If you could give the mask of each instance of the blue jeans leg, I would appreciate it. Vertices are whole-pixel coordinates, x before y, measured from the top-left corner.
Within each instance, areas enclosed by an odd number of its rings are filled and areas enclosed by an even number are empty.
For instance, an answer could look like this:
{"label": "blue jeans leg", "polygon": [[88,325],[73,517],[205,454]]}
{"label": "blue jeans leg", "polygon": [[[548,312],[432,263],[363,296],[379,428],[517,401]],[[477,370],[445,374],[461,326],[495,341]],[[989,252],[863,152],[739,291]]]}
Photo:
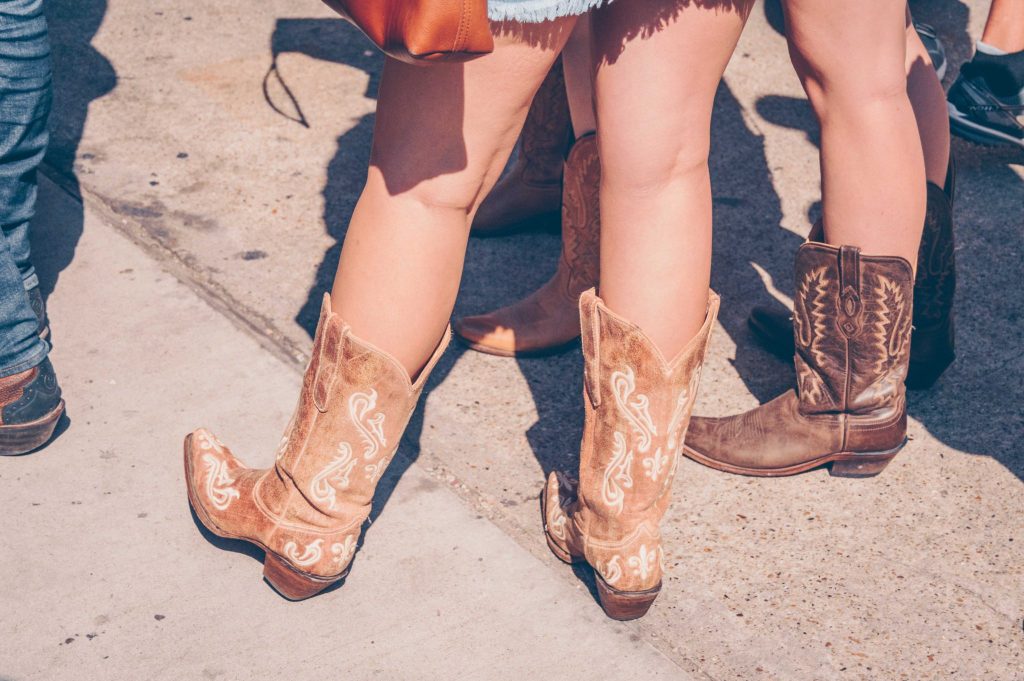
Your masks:
{"label": "blue jeans leg", "polygon": [[37,191],[36,170],[45,153],[48,141],[47,120],[52,100],[50,48],[42,0],[0,0],[0,231],[2,235],[0,242],[0,377],[22,372],[42,362],[48,354],[49,345],[38,336],[38,322],[26,292],[39,284],[30,259],[29,224],[34,215]]}

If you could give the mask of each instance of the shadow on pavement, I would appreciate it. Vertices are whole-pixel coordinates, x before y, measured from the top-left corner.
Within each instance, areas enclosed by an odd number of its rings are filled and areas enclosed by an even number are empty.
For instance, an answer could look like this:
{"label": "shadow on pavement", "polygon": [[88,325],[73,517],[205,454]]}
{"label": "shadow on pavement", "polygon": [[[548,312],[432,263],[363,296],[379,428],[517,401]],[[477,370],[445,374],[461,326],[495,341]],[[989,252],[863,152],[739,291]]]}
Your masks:
{"label": "shadow on pavement", "polygon": [[[49,123],[50,143],[44,164],[55,180],[74,195],[80,196],[76,162],[91,103],[111,92],[117,86],[117,76],[111,63],[90,44],[101,25],[107,10],[107,0],[49,0],[45,5],[50,34],[54,76],[54,101]],[[83,230],[83,215],[80,205],[72,220],[58,225],[35,225],[31,233],[33,260],[40,276],[40,289],[46,298],[54,290],[60,274],[71,262]]]}

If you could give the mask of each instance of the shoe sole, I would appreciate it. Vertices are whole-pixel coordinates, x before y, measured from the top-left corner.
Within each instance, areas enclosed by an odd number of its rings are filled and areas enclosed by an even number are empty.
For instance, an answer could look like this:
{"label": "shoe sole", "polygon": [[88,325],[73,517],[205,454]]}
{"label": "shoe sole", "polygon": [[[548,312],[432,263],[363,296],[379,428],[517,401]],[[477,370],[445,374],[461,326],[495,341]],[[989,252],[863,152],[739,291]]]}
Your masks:
{"label": "shoe sole", "polygon": [[749,468],[730,464],[712,459],[685,445],[683,451],[685,456],[707,467],[727,473],[756,477],[785,477],[799,474],[831,464],[830,475],[834,477],[847,477],[862,478],[873,477],[881,473],[907,442],[906,437],[900,445],[890,450],[860,453],[856,452],[842,452],[829,454],[810,461],[786,467],[767,469]]}
{"label": "shoe sole", "polygon": [[951,103],[947,103],[951,132],[964,139],[985,146],[1005,146],[1010,145],[1024,148],[1024,139],[1017,138],[974,123]]}
{"label": "shoe sole", "polygon": [[455,332],[454,337],[461,345],[477,352],[494,356],[509,358],[539,358],[552,356],[565,353],[574,348],[579,347],[579,336],[560,344],[531,350],[511,351],[471,341]]}
{"label": "shoe sole", "polygon": [[324,577],[307,573],[293,566],[258,540],[234,534],[221,529],[206,512],[202,504],[197,503],[192,486],[192,472],[190,456],[192,438],[191,434],[186,437],[184,447],[184,459],[185,477],[188,499],[191,507],[205,528],[217,536],[226,539],[245,541],[262,549],[265,553],[263,577],[283,597],[292,601],[306,600],[347,577],[348,569],[336,576]]}
{"label": "shoe sole", "polygon": [[39,419],[28,423],[5,425],[0,426],[0,455],[7,456],[16,456],[26,454],[40,448],[50,440],[60,419],[65,412],[65,403],[63,398],[54,409]]}

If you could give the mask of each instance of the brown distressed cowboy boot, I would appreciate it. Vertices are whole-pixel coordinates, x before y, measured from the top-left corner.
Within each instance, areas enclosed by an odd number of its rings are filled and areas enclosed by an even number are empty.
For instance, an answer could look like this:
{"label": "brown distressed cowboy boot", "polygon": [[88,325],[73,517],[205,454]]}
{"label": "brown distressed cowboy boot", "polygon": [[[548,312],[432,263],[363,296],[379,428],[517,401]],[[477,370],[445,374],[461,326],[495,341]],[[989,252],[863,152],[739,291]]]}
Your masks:
{"label": "brown distressed cowboy boot", "polygon": [[[955,358],[955,322],[953,304],[956,284],[954,226],[952,213],[955,181],[955,165],[951,157],[945,189],[929,182],[927,186],[927,207],[914,290],[914,326],[912,334],[910,362],[906,383],[909,389],[925,389],[931,387]],[[750,328],[766,348],[783,358],[793,358],[792,312],[780,306],[755,306],[747,319]],[[807,240],[823,241],[823,231],[819,220]]]}
{"label": "brown distressed cowboy boot", "polygon": [[671,488],[699,382],[700,372],[719,305],[719,297],[710,291],[707,315],[700,332],[669,362],[638,327],[610,311],[591,289],[581,297],[580,308],[585,366],[585,424],[580,453],[580,478],[578,484],[563,473],[551,473],[541,496],[543,523],[548,544],[555,555],[565,562],[586,562],[594,568],[599,600],[607,615],[620,621],[644,616],[661,589],[663,556],[659,523],[670,502]]}
{"label": "brown distressed cowboy boot", "polygon": [[415,383],[411,383],[405,369],[391,356],[354,336],[349,326],[331,310],[330,297],[325,295],[311,359],[307,367],[297,408],[279,446],[275,465],[268,469],[249,469],[204,428],[186,436],[184,448],[185,476],[189,500],[202,524],[217,536],[248,541],[265,550],[264,577],[284,597],[297,601],[314,595],[346,576],[377,484],[395,452],[427,377],[448,343],[447,332]]}
{"label": "brown distressed cowboy boot", "polygon": [[863,478],[880,473],[906,442],[905,380],[909,359],[913,287],[912,267],[900,257],[862,256],[858,248],[806,242],[797,252],[794,328],[797,388],[747,413],[723,418],[693,417],[683,453],[698,462],[726,472],[758,476],[790,476],[831,462],[831,475]]}
{"label": "brown distressed cowboy boot", "polygon": [[473,236],[500,236],[533,229],[557,230],[560,213],[562,174],[562,164],[573,137],[561,61],[559,57],[535,96],[520,136],[519,153],[511,168],[499,181],[481,204],[473,220],[472,231]]}
{"label": "brown distressed cowboy boot", "polygon": [[599,222],[598,195],[600,179],[600,166],[595,135],[591,134],[580,138],[573,147],[565,164],[562,222],[562,252],[555,275],[537,291],[520,301],[487,314],[462,318],[456,321],[454,329],[459,338],[470,347],[481,352],[502,356],[535,356],[556,352],[570,347],[580,333],[576,316],[580,293],[597,285],[599,270]]}

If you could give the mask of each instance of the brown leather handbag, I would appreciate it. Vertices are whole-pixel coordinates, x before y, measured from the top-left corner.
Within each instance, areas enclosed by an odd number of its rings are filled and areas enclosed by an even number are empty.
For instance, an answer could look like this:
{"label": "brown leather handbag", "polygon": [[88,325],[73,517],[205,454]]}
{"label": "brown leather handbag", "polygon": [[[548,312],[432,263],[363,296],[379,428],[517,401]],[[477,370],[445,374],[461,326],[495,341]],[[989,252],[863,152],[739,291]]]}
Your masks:
{"label": "brown leather handbag", "polygon": [[410,63],[449,62],[466,61],[491,52],[494,46],[487,16],[487,0],[323,0],[326,4],[350,21],[364,33],[382,50],[391,57]]}

